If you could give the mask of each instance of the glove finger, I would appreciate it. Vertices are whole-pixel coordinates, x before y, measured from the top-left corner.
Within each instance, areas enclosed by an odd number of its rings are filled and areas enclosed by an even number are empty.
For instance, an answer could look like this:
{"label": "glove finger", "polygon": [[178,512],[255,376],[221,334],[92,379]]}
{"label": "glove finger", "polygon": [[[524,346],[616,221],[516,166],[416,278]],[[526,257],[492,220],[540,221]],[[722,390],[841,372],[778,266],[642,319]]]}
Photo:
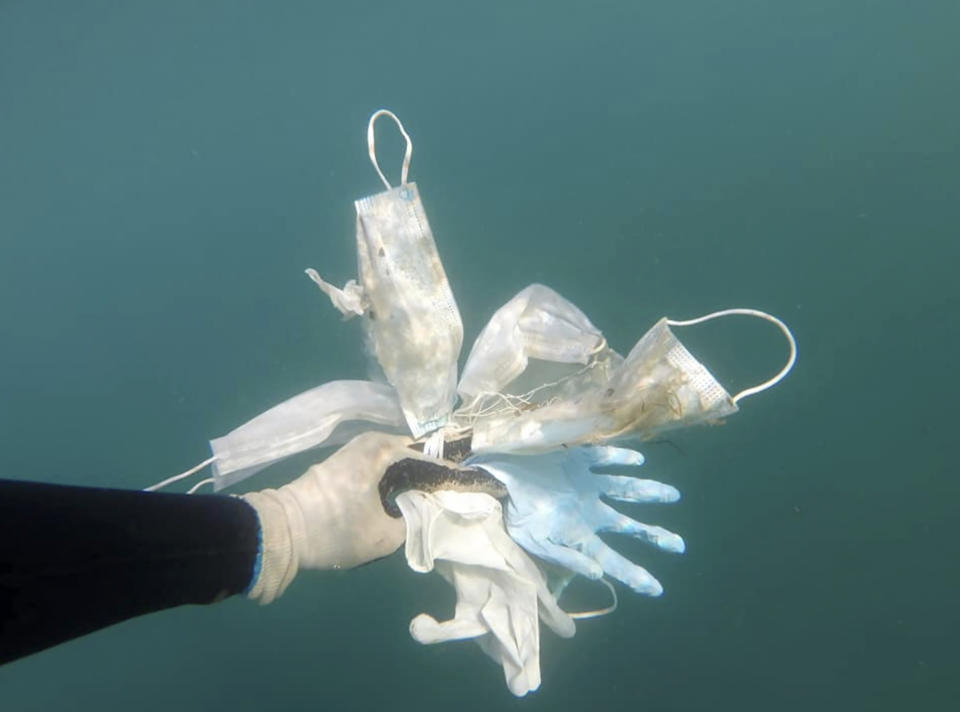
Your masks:
{"label": "glove finger", "polygon": [[590,462],[589,466],[591,469],[595,467],[624,466],[638,466],[643,464],[645,460],[644,456],[640,452],[625,448],[621,448],[610,446],[592,446],[587,448],[586,455]]}
{"label": "glove finger", "polygon": [[589,556],[602,566],[604,571],[609,575],[625,584],[638,593],[651,596],[660,596],[663,591],[661,584],[644,568],[633,563],[609,547],[597,535],[592,535],[582,545],[583,553]]}
{"label": "glove finger", "polygon": [[609,475],[595,475],[595,480],[601,493],[616,500],[631,502],[674,502],[680,499],[680,494],[677,489],[669,485],[652,480],[642,479],[627,476]]}
{"label": "glove finger", "polygon": [[528,546],[525,542],[518,539],[518,543],[533,554],[572,571],[591,580],[595,580],[601,578],[604,572],[602,565],[583,553],[564,545],[545,540],[536,542],[534,547]]}
{"label": "glove finger", "polygon": [[488,633],[489,629],[479,620],[455,618],[447,621],[440,622],[427,614],[419,614],[411,621],[409,629],[412,637],[421,644],[431,644],[455,640],[474,638]]}
{"label": "glove finger", "polygon": [[602,517],[597,531],[623,533],[655,545],[661,549],[675,553],[682,553],[686,550],[684,540],[678,535],[660,526],[646,524],[630,518],[606,505],[601,505]]}

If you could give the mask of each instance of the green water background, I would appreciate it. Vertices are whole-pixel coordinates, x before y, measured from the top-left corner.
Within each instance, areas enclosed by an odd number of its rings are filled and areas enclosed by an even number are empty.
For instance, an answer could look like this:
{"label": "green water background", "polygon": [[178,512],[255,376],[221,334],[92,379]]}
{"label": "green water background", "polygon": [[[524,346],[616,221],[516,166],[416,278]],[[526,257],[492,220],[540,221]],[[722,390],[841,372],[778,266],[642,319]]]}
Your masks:
{"label": "green water background", "polygon": [[[960,5],[954,1],[813,0],[806,2],[360,2],[4,2],[0,8],[0,476],[138,488],[207,457],[206,442],[291,394],[329,380],[365,376],[356,324],[344,323],[301,271],[311,265],[339,284],[355,274],[352,200],[380,189],[366,156],[365,121],[381,105],[398,112],[416,143],[413,166],[470,342],[493,310],[530,281],[547,283],[581,307],[622,352],[662,315],[683,319],[732,305],[765,308],[790,322],[801,346],[797,368],[781,386],[745,402],[725,426],[678,432],[668,444],[646,446],[645,474],[675,484],[685,496],[676,506],[625,510],[683,533],[688,553],[671,557],[627,540],[615,544],[661,578],[667,593],[655,601],[624,592],[616,615],[581,623],[573,640],[542,637],[543,689],[521,701],[509,697],[500,671],[470,642],[422,648],[407,633],[408,620],[423,610],[449,616],[453,598],[439,577],[413,574],[399,555],[351,573],[303,573],[280,601],[264,609],[240,599],[143,617],[0,668],[1,710],[584,710],[953,710],[960,698],[956,438],[957,274],[960,213]],[[732,391],[761,380],[778,368],[785,350],[774,328],[734,318],[683,332],[680,336]],[[395,176],[400,144],[384,131],[382,161]],[[298,473],[302,459],[253,484],[262,486]]]}

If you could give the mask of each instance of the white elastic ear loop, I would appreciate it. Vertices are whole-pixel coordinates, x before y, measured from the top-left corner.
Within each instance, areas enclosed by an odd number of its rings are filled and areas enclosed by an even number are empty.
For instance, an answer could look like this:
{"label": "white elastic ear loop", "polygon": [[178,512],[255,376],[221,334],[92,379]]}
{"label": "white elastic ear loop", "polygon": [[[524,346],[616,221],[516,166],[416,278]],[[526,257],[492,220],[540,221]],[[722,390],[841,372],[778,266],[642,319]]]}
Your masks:
{"label": "white elastic ear loop", "polygon": [[732,401],[735,405],[743,398],[759,393],[775,385],[785,377],[795,364],[797,355],[797,347],[795,338],[787,325],[777,317],[759,310],[743,308],[735,308],[714,312],[698,318],[687,320],[677,320],[667,319],[666,323],[671,326],[691,326],[717,318],[732,315],[743,315],[761,318],[778,326],[788,341],[790,353],[786,364],[774,377],[758,385],[743,390],[732,397]]}
{"label": "white elastic ear loop", "polygon": [[[598,581],[604,585],[609,591],[612,597],[612,604],[604,608],[591,610],[571,612],[565,611],[570,618],[575,619],[586,619],[598,617],[612,613],[618,608],[618,597],[615,589],[611,583],[605,578],[601,577]],[[553,592],[555,597],[559,598],[565,585],[557,591]]]}
{"label": "white elastic ear loop", "polygon": [[400,186],[406,184],[413,150],[412,141],[399,119],[392,111],[382,109],[375,112],[369,120],[367,133],[369,154],[371,160],[381,180],[389,191],[392,187],[379,167],[376,155],[374,126],[377,119],[381,116],[387,116],[394,121],[406,141],[406,148],[402,166]]}
{"label": "white elastic ear loop", "polygon": [[[145,488],[143,491],[156,491],[165,487],[173,483],[186,478],[201,470],[218,459],[214,456],[181,473],[175,475],[155,484]],[[200,484],[204,484],[208,481],[204,480]]]}

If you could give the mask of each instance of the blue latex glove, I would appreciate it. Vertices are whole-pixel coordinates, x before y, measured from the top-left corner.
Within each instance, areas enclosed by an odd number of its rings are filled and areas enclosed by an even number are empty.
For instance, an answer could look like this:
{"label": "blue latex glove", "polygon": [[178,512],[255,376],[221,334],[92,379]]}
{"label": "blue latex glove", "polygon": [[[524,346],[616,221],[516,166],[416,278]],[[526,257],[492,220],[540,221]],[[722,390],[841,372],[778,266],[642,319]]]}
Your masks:
{"label": "blue latex glove", "polygon": [[507,529],[512,538],[530,553],[591,579],[598,579],[605,573],[644,595],[659,596],[663,590],[659,582],[644,568],[633,563],[612,549],[598,536],[596,532],[618,532],[642,539],[668,551],[682,553],[685,547],[681,537],[663,528],[635,521],[601,501],[600,496],[627,502],[673,502],[679,499],[679,492],[674,487],[654,481],[625,476],[595,474],[593,469],[615,466],[640,466],[644,461],[642,454],[633,450],[606,446],[586,446],[560,450],[540,455],[518,455],[492,454],[475,456],[465,461],[465,465],[482,468],[505,484],[510,494],[505,516]]}

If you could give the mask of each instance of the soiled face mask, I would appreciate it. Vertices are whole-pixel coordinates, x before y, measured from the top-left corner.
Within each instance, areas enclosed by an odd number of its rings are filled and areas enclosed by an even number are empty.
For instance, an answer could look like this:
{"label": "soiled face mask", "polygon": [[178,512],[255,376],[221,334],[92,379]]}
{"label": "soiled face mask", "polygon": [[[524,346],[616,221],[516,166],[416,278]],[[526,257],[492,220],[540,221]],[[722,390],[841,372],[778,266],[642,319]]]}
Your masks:
{"label": "soiled face mask", "polygon": [[[334,381],[292,397],[210,443],[213,456],[198,466],[150,487],[155,490],[191,475],[210,464],[212,471],[211,481],[216,490],[235,484],[283,458],[317,447],[342,444],[366,429],[402,433],[404,422],[415,437],[434,431],[438,436],[429,441],[428,454],[440,455],[443,443],[440,427],[446,423],[454,403],[457,361],[462,341],[462,324],[415,184],[407,181],[413,143],[395,115],[383,109],[372,115],[367,131],[370,159],[387,190],[356,201],[356,236],[359,282],[351,279],[342,290],[330,285],[311,268],[306,271],[345,316],[363,315],[370,346],[390,384],[361,381]],[[387,116],[395,122],[407,142],[399,188],[392,188],[377,164],[374,127],[378,117]]]}
{"label": "soiled face mask", "polygon": [[[603,443],[624,436],[649,438],[669,429],[719,420],[737,411],[740,400],[775,385],[791,370],[796,358],[796,343],[787,326],[775,316],[753,309],[728,309],[685,322],[663,318],[639,340],[624,360],[599,350],[595,357],[605,360],[595,368],[588,362],[582,371],[574,374],[574,382],[564,385],[566,377],[551,385],[557,395],[545,401],[522,397],[499,409],[492,407],[480,412],[466,412],[473,433],[472,448],[474,452],[532,453],[545,452],[564,446]],[[692,325],[729,315],[746,315],[763,319],[778,326],[788,341],[790,351],[787,363],[776,376],[763,383],[732,396],[680,342],[669,328]]]}
{"label": "soiled face mask", "polygon": [[[314,269],[306,272],[330,298],[334,306],[346,316],[363,315],[369,344],[387,379],[396,390],[409,428],[414,438],[435,431],[446,423],[454,405],[457,374],[457,362],[463,338],[462,322],[441,262],[416,184],[407,180],[413,144],[399,120],[392,112],[383,109],[373,114],[368,125],[368,143],[371,160],[387,190],[356,201],[356,236],[359,282],[350,279],[342,290],[323,280]],[[394,121],[407,141],[400,186],[392,188],[380,169],[376,158],[374,124],[381,115]]]}
{"label": "soiled face mask", "polygon": [[564,382],[569,388],[570,375],[598,359],[607,350],[604,336],[576,306],[548,287],[533,283],[522,290],[494,314],[474,343],[466,362],[458,387],[458,392],[465,403],[478,412],[483,410],[485,400],[487,406],[495,406],[498,398],[521,395],[531,388],[539,387],[528,402],[540,402],[549,396],[541,386],[565,376]]}
{"label": "soiled face mask", "polygon": [[454,428],[460,433],[483,431],[489,424],[536,409],[607,383],[624,358],[608,347],[603,335],[578,307],[548,287],[535,283],[523,289],[494,314],[474,343],[467,360],[457,389],[463,403],[453,415]]}

